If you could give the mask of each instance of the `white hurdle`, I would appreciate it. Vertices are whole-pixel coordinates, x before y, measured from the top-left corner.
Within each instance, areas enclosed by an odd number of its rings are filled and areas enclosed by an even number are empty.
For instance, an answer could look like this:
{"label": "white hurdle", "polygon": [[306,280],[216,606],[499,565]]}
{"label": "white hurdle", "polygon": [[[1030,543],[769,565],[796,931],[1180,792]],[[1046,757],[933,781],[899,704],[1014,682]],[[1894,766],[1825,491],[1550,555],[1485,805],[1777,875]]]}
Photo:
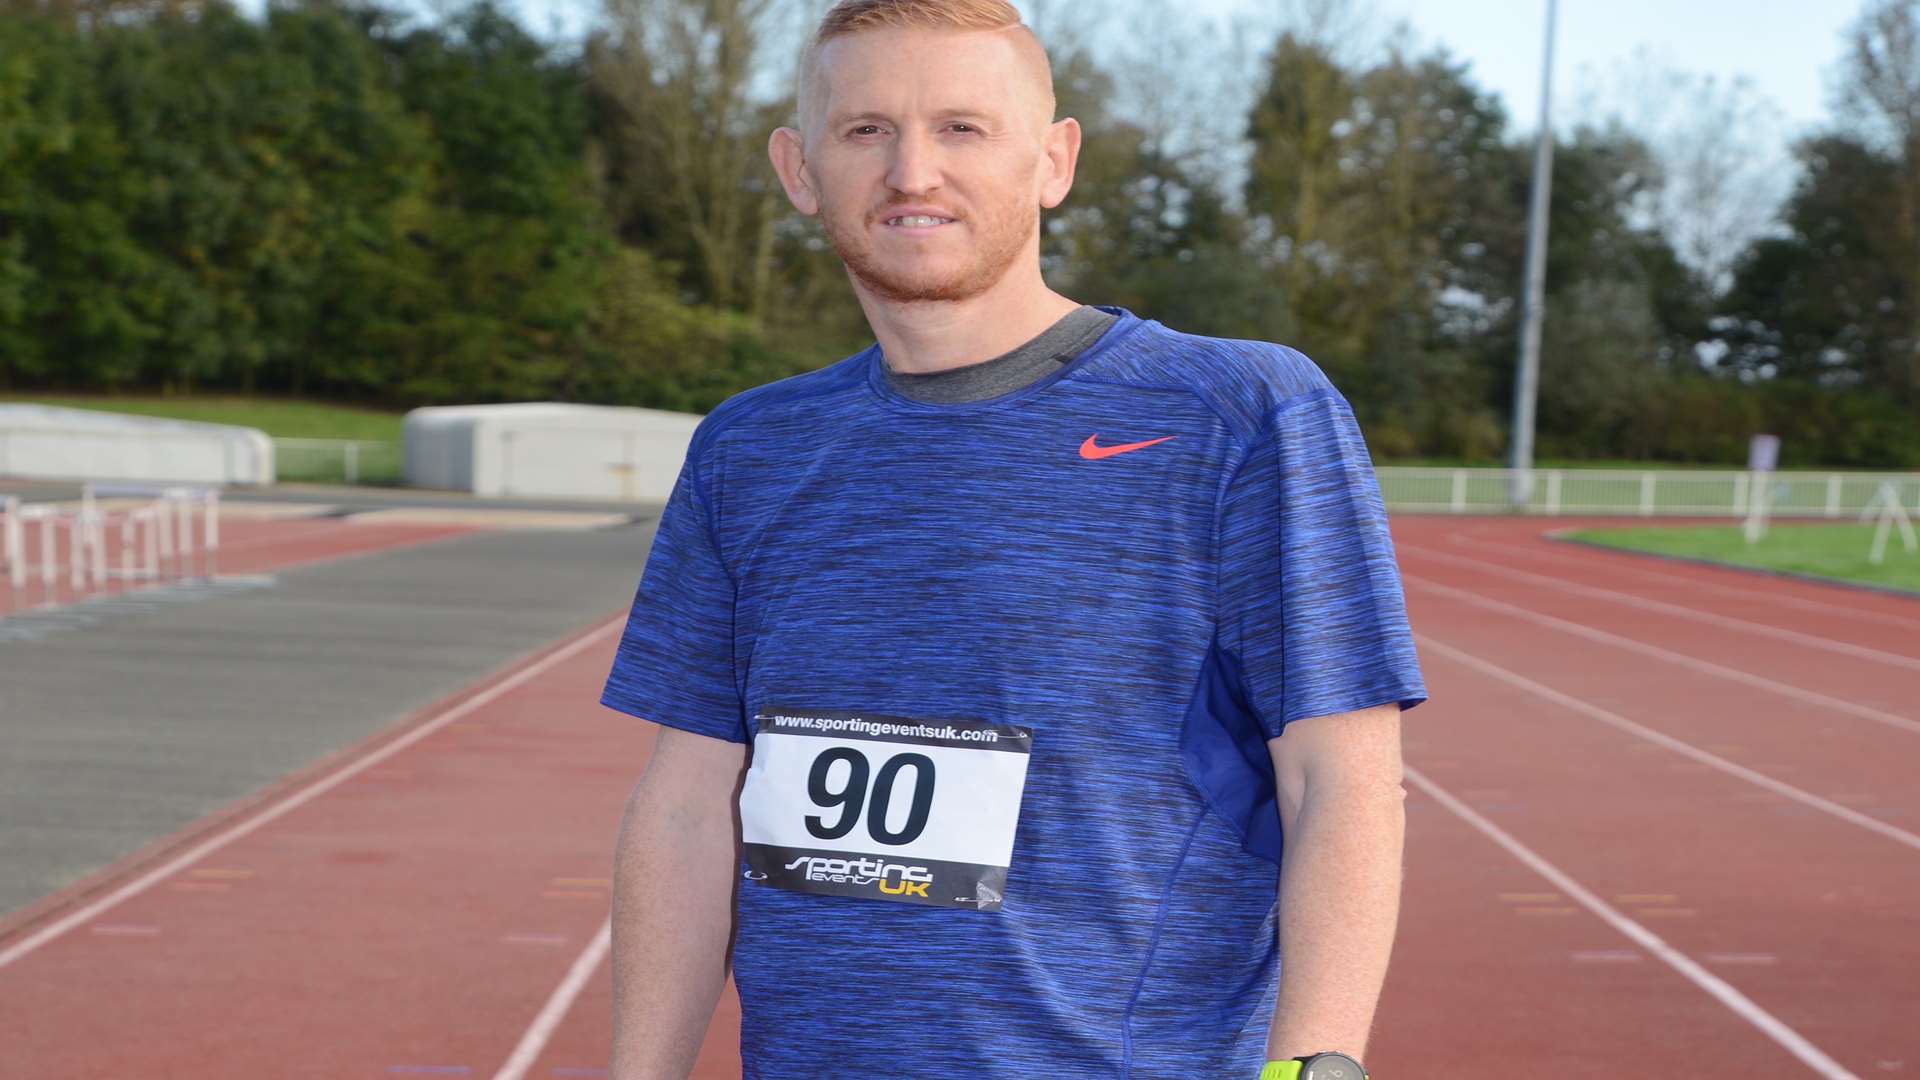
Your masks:
{"label": "white hurdle", "polygon": [[8,495],[0,498],[0,540],[0,568],[4,569],[8,592],[8,610],[15,608],[26,586],[27,572],[20,498]]}
{"label": "white hurdle", "polygon": [[144,556],[144,577],[155,580],[163,578],[211,580],[215,574],[219,544],[219,493],[213,489],[98,484],[89,486],[86,498],[152,498],[152,503],[127,511],[123,526],[122,573],[126,573],[133,562],[126,557],[127,545],[135,542]]}
{"label": "white hurdle", "polygon": [[[0,617],[32,608],[49,608],[109,590],[116,579],[122,592],[144,585],[214,579],[219,545],[219,492],[209,489],[90,484],[83,486],[78,508],[52,503],[26,504],[19,496],[0,496],[0,583],[6,591]],[[116,509],[103,508],[102,499],[148,500]],[[118,558],[110,556],[110,538],[118,540]],[[28,589],[37,583],[37,597],[28,597]]]}

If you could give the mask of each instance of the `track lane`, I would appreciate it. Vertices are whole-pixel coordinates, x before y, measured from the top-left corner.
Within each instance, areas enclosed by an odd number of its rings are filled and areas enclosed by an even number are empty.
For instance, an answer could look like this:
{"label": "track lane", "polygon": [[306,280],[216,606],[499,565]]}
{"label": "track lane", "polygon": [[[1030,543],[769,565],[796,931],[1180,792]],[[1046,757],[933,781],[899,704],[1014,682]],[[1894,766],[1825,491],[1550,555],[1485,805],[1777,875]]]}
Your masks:
{"label": "track lane", "polygon": [[1883,634],[1876,640],[1850,640],[1849,628],[1830,629],[1818,620],[1802,615],[1790,625],[1778,625],[1747,611],[1735,614],[1706,605],[1649,595],[1604,584],[1603,575],[1580,556],[1589,548],[1573,545],[1555,567],[1530,570],[1513,565],[1512,561],[1458,554],[1427,545],[1409,547],[1409,553],[1473,571],[1494,575],[1507,582],[1583,601],[1605,610],[1651,613],[1680,625],[1692,625],[1706,632],[1730,636],[1767,638],[1813,654],[1828,654],[1920,674],[1920,647],[1910,645],[1904,636]]}
{"label": "track lane", "polygon": [[[1628,608],[1546,588],[1487,568],[1433,559],[1415,546],[1399,556],[1411,589],[1423,581],[1471,593],[1476,598],[1524,609],[1541,620],[1558,620],[1745,675],[1752,681],[1768,680],[1828,698],[1840,712],[1854,706],[1904,718],[1908,742],[1920,733],[1920,714],[1911,687],[1920,686],[1920,671],[1870,659],[1816,650],[1768,636],[1699,624],[1651,610]],[[1617,645],[1601,643],[1598,652],[1621,652]],[[1564,630],[1554,630],[1554,636],[1570,641]]]}
{"label": "track lane", "polygon": [[[1915,912],[1920,893],[1920,858],[1890,856],[1884,839],[1842,829],[1779,798],[1755,799],[1743,786],[1659,749],[1635,750],[1610,729],[1535,703],[1526,695],[1445,660],[1428,664],[1434,687],[1459,706],[1446,716],[1453,738],[1432,737],[1408,755],[1409,765],[1459,794],[1469,805],[1724,979],[1788,1026],[1860,1075],[1878,1075],[1880,1061],[1920,1060],[1920,1038],[1905,1021],[1920,944]],[[1706,1039],[1695,1043],[1696,1060],[1719,1062],[1736,1044]],[[1410,935],[1400,948],[1417,956],[1424,946]],[[1711,1075],[1748,1075],[1716,1065]],[[1616,1025],[1602,1015],[1593,1020],[1609,1030]],[[1410,894],[1410,907],[1428,902]],[[1809,1075],[1803,1067],[1780,1075]],[[1610,948],[1639,952],[1624,942]]]}
{"label": "track lane", "polygon": [[[1409,750],[1408,763],[1473,794],[1492,820],[1511,819],[1516,834],[1590,883],[1629,895],[1668,898],[1659,929],[1690,955],[1721,958],[1727,979],[1862,1075],[1879,1075],[1920,1059],[1920,1042],[1902,1018],[1915,988],[1910,972],[1920,968],[1920,855],[1867,832],[1598,723],[1426,649],[1422,651],[1436,699],[1463,738]],[[1416,630],[1556,689],[1697,742],[1723,741],[1714,749],[1801,786],[1822,786],[1886,820],[1912,825],[1911,750],[1893,752],[1912,736],[1819,715],[1721,685],[1704,686],[1686,672],[1555,636],[1506,615],[1440,597],[1411,583],[1409,593]],[[1749,661],[1772,669],[1776,644],[1755,646]],[[1475,592],[1489,586],[1462,573],[1450,585]]]}
{"label": "track lane", "polygon": [[613,718],[582,691],[605,675],[618,620],[509,674],[452,708],[467,711],[410,742],[327,775],[325,789],[183,862],[138,870],[153,880],[13,959],[0,973],[0,1037],[11,1076],[227,1076],[353,1077],[464,1068],[474,1075],[498,1066],[608,909],[613,828],[652,738],[645,726]]}
{"label": "track lane", "polygon": [[[1572,581],[1636,596],[1685,604],[1705,611],[1805,630],[1875,648],[1920,655],[1909,634],[1920,633],[1920,599],[1910,599],[1733,568],[1710,566],[1555,539],[1552,534],[1583,527],[1624,527],[1648,525],[1644,519],[1596,519],[1568,522],[1533,519],[1465,519],[1408,518],[1396,520],[1396,534],[1404,534],[1410,543],[1515,566],[1532,572],[1564,574]],[[1723,519],[1702,524],[1728,525]]]}
{"label": "track lane", "polygon": [[1405,578],[1415,631],[1737,764],[1911,831],[1920,830],[1920,790],[1912,783],[1913,763],[1920,750],[1920,734],[1796,699],[1744,681],[1705,677],[1689,666],[1652,660],[1640,653],[1596,643],[1526,617],[1525,608],[1491,609],[1471,589],[1434,582],[1424,575],[1410,573]]}

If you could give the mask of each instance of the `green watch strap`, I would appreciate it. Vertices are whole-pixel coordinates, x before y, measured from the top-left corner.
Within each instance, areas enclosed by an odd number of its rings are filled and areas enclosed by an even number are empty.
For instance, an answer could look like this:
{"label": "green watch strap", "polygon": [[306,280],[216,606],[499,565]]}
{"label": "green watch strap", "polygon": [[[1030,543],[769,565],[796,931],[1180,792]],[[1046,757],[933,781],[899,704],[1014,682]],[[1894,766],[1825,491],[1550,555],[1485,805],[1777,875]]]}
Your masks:
{"label": "green watch strap", "polygon": [[1270,1061],[1265,1064],[1257,1080],[1297,1080],[1303,1063],[1297,1060],[1288,1060],[1284,1061]]}

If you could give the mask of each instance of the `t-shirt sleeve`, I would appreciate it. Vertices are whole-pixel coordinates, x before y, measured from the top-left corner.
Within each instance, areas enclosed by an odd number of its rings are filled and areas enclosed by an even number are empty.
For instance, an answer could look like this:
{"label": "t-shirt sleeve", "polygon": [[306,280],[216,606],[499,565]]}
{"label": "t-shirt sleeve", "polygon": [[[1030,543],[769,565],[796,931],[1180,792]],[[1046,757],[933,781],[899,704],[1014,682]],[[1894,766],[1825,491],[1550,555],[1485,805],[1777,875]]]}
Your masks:
{"label": "t-shirt sleeve", "polygon": [[1403,591],[1381,498],[1369,455],[1348,403],[1337,391],[1326,387],[1283,402],[1270,413],[1222,497],[1220,535],[1220,631],[1222,647],[1236,658],[1247,700],[1269,740],[1295,720],[1395,703],[1409,709],[1427,698],[1405,607]]}
{"label": "t-shirt sleeve", "polygon": [[697,476],[694,455],[690,453],[674,484],[657,530],[601,700],[605,706],[655,723],[733,742],[746,742],[743,707],[736,681],[733,630],[735,587],[719,553]]}

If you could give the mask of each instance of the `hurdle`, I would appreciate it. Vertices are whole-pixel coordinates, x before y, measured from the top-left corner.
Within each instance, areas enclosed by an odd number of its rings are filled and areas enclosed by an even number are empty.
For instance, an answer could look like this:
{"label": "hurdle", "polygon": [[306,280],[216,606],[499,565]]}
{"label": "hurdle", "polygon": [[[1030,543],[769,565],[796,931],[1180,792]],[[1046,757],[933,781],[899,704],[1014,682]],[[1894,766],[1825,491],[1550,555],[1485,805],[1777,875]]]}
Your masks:
{"label": "hurdle", "polygon": [[27,580],[27,571],[24,538],[24,528],[21,512],[21,500],[16,496],[0,496],[0,571],[4,571],[4,578],[8,589],[7,610],[18,608],[19,597],[24,593]]}
{"label": "hurdle", "polygon": [[[73,603],[117,587],[120,592],[165,582],[214,581],[220,544],[218,491],[211,489],[91,484],[82,487],[78,510],[52,503],[27,504],[17,496],[0,496],[0,582],[6,588],[6,603],[0,614],[57,607],[62,603],[61,586],[63,580]],[[102,506],[103,499],[146,500],[141,504],[114,511]],[[118,539],[118,560],[110,557],[110,537]]]}
{"label": "hurdle", "polygon": [[[151,503],[127,511],[122,522],[121,575],[153,581],[169,579],[211,581],[217,574],[217,560],[220,543],[219,518],[220,501],[218,489],[135,485],[88,484],[82,492],[83,515],[98,499],[151,499]],[[134,570],[134,552],[142,556],[140,570]],[[102,547],[104,547],[104,515],[101,520]]]}

